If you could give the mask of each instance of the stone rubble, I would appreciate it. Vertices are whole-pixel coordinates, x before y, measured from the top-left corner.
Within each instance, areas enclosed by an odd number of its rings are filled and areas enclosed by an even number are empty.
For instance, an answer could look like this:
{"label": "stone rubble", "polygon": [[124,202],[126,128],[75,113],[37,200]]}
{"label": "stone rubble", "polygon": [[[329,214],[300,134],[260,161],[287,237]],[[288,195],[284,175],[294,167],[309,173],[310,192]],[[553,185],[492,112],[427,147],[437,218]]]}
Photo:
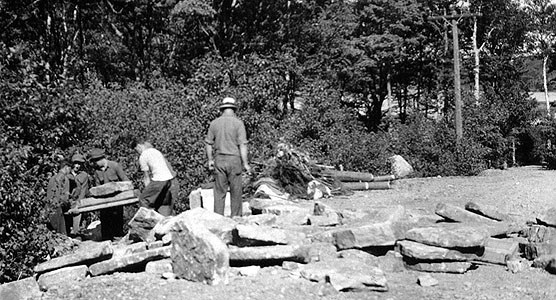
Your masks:
{"label": "stone rubble", "polygon": [[[140,208],[130,223],[130,235],[117,242],[83,242],[74,253],[52,259],[35,266],[36,277],[0,285],[0,295],[15,295],[25,288],[36,295],[38,289],[47,290],[62,282],[66,283],[113,272],[140,271],[158,274],[164,278],[176,278],[212,284],[227,284],[231,271],[244,276],[257,276],[260,268],[277,265],[294,277],[318,282],[338,292],[357,291],[388,291],[387,274],[409,270],[429,273],[434,272],[462,274],[485,263],[503,266],[510,272],[515,273],[532,266],[556,274],[556,230],[550,218],[551,209],[538,218],[538,223],[520,226],[505,218],[506,214],[467,203],[466,209],[442,204],[437,205],[436,215],[424,216],[407,211],[401,206],[380,207],[355,211],[335,211],[324,203],[311,200],[295,201],[257,198],[250,201],[254,206],[250,215],[232,219],[219,215],[200,207],[189,210],[172,217],[164,217],[151,210]],[[438,283],[431,276],[420,276],[418,283],[424,286],[433,286]]]}

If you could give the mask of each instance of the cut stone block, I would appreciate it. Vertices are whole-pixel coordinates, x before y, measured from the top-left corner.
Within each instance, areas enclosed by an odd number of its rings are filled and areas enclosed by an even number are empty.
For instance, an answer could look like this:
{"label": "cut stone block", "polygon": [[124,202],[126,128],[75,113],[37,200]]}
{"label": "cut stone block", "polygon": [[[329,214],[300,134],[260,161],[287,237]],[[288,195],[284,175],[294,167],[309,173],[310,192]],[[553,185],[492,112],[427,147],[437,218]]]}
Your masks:
{"label": "cut stone block", "polygon": [[426,272],[449,273],[463,274],[472,267],[472,263],[468,262],[436,262],[432,263],[420,262],[421,263],[406,264],[406,268],[417,271]]}
{"label": "cut stone block", "polygon": [[303,267],[301,274],[303,278],[313,281],[324,283],[328,282],[338,291],[388,291],[387,280],[383,271],[375,267],[361,263],[361,261],[343,258],[339,258],[331,261],[316,262]]}
{"label": "cut stone block", "polygon": [[156,237],[160,238],[173,231],[180,230],[175,228],[176,224],[184,220],[189,220],[192,222],[201,224],[227,244],[232,243],[233,239],[233,232],[237,224],[235,220],[223,216],[200,207],[194,209],[188,210],[176,216],[164,219],[155,226],[154,233]]}
{"label": "cut stone block", "polygon": [[305,214],[308,216],[312,214],[312,208],[303,207],[295,205],[290,204],[286,204],[284,205],[274,205],[265,207],[262,209],[262,213],[268,213],[278,215],[282,215],[294,213],[298,213]]}
{"label": "cut stone block", "polygon": [[70,266],[90,264],[102,260],[110,258],[114,252],[110,241],[105,241],[103,242],[83,242],[80,246],[74,253],[67,255],[55,258],[35,266],[34,271],[38,274]]}
{"label": "cut stone block", "polygon": [[233,243],[240,246],[249,245],[256,245],[260,246],[278,244],[302,244],[308,241],[304,233],[274,228],[266,226],[248,225],[236,225],[238,239]]}
{"label": "cut stone block", "polygon": [[497,222],[489,218],[473,213],[462,208],[456,207],[456,206],[444,203],[438,203],[435,210],[435,213],[440,216],[452,221],[464,223],[480,223],[478,224],[484,223],[488,224]]}
{"label": "cut stone block", "polygon": [[173,273],[172,264],[172,260],[170,259],[163,259],[161,260],[151,261],[146,264],[145,268],[145,272],[147,273],[154,274]]}
{"label": "cut stone block", "polygon": [[300,245],[275,245],[273,246],[238,247],[230,247],[229,251],[229,255],[230,262],[237,263],[252,263],[256,264],[262,262],[269,262],[289,260],[291,261],[304,262],[306,261],[306,257],[300,253],[302,248]]}
{"label": "cut stone block", "polygon": [[53,271],[41,274],[38,279],[38,284],[41,290],[44,291],[63,285],[74,283],[81,280],[85,279],[88,271],[88,267],[84,265],[75,266],[58,269]]}
{"label": "cut stone block", "polygon": [[113,253],[112,258],[125,256],[128,255],[135,253],[141,252],[147,250],[147,244],[144,242],[137,242],[139,243],[128,244],[130,245],[125,245],[117,244],[113,245]]}
{"label": "cut stone block", "polygon": [[465,248],[482,247],[486,239],[490,237],[489,231],[483,228],[470,226],[465,226],[461,224],[457,226],[450,225],[446,226],[442,226],[419,228],[414,228],[407,231],[406,235],[406,239],[432,246],[435,246],[447,248]]}
{"label": "cut stone block", "polygon": [[399,253],[391,250],[386,253],[386,255],[377,257],[378,267],[385,272],[390,273],[396,273],[405,271],[405,268],[403,260],[403,256]]}
{"label": "cut stone block", "polygon": [[239,275],[249,277],[254,277],[254,276],[258,275],[259,272],[261,268],[260,266],[247,266],[245,267],[241,267],[237,268]]}
{"label": "cut stone block", "polygon": [[228,281],[228,273],[230,256],[226,244],[218,237],[207,229],[203,224],[192,219],[182,218],[175,224],[172,235],[172,266],[175,274],[180,278],[198,282],[202,282],[213,285],[222,283],[227,285]]}
{"label": "cut stone block", "polygon": [[318,243],[313,243],[304,245],[299,248],[297,252],[298,253],[298,257],[303,258],[303,263],[309,263],[319,261],[323,261],[338,258],[337,251],[336,247],[330,243],[324,243],[320,242]]}
{"label": "cut stone block", "polygon": [[27,278],[18,280],[6,283],[0,285],[0,299],[14,300],[40,299],[42,294],[39,288],[37,281],[32,277]]}
{"label": "cut stone block", "polygon": [[189,195],[189,205],[190,209],[199,208],[197,207],[202,207],[201,192],[202,189],[200,188],[197,189],[192,191]]}
{"label": "cut stone block", "polygon": [[277,216],[273,214],[258,214],[256,215],[252,215],[243,217],[239,222],[242,224],[253,225],[271,226],[275,224],[276,224]]}
{"label": "cut stone block", "polygon": [[139,252],[124,256],[114,258],[91,265],[89,269],[92,276],[95,276],[112,273],[118,271],[129,269],[143,268],[146,263],[150,261],[158,260],[171,257],[171,246],[167,246],[160,248]]}
{"label": "cut stone block", "polygon": [[147,244],[147,249],[153,249],[160,248],[164,246],[164,242],[160,240],[161,241],[150,242],[152,243]]}
{"label": "cut stone block", "polygon": [[508,214],[502,213],[498,211],[494,208],[486,206],[481,206],[476,203],[472,202],[468,202],[465,206],[465,209],[476,214],[498,221],[503,221],[512,222],[513,220]]}
{"label": "cut stone block", "polygon": [[132,190],[134,189],[133,183],[130,181],[122,181],[118,182],[111,182],[96,186],[89,189],[90,194],[95,197],[106,196],[111,195],[115,193],[120,192]]}
{"label": "cut stone block", "polygon": [[79,209],[81,210],[87,207],[94,206],[98,206],[106,203],[117,202],[121,200],[124,200],[138,197],[140,193],[139,190],[131,190],[127,191],[119,192],[109,197],[96,198],[92,197],[88,198],[84,198],[79,201]]}
{"label": "cut stone block", "polygon": [[318,226],[336,226],[341,224],[341,220],[340,216],[336,213],[326,213],[323,215],[312,215],[308,216],[308,223],[309,225]]}
{"label": "cut stone block", "polygon": [[151,242],[155,241],[155,235],[153,229],[157,223],[166,218],[160,214],[152,209],[149,209],[141,206],[132,219],[128,223],[130,227],[129,232],[129,239],[134,241],[138,241]]}
{"label": "cut stone block", "polygon": [[440,247],[426,245],[421,243],[415,242],[408,240],[397,241],[397,244],[400,248],[400,253],[404,256],[412,259],[419,260],[423,260],[456,261],[469,261],[479,258],[475,253],[463,253],[459,251]]}
{"label": "cut stone block", "polygon": [[282,205],[292,205],[293,203],[294,202],[284,199],[272,199],[258,198],[254,198],[249,201],[249,206],[253,214],[258,214],[262,213],[263,209],[264,209],[271,206]]}
{"label": "cut stone block", "polygon": [[550,208],[542,215],[538,217],[537,218],[538,223],[544,225],[554,227],[556,227],[556,207],[551,207],[553,208]]}
{"label": "cut stone block", "polygon": [[495,264],[506,265],[506,258],[514,256],[518,252],[519,248],[519,243],[512,239],[502,239],[488,238],[485,243],[483,255],[479,256],[478,261],[486,262]]}

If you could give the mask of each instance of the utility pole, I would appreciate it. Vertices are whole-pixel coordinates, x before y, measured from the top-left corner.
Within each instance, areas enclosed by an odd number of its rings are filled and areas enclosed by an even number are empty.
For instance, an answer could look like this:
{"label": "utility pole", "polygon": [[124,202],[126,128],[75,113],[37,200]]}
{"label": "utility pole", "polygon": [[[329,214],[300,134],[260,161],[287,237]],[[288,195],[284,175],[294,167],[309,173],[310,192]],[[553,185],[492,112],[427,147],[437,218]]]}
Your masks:
{"label": "utility pole", "polygon": [[462,116],[462,106],[461,89],[460,66],[459,43],[459,39],[458,24],[461,19],[481,16],[481,14],[472,14],[468,13],[464,14],[457,14],[454,9],[451,15],[432,16],[427,19],[430,20],[442,20],[446,22],[450,22],[452,27],[453,45],[454,83],[455,112],[456,141],[458,145],[459,145],[463,135]]}

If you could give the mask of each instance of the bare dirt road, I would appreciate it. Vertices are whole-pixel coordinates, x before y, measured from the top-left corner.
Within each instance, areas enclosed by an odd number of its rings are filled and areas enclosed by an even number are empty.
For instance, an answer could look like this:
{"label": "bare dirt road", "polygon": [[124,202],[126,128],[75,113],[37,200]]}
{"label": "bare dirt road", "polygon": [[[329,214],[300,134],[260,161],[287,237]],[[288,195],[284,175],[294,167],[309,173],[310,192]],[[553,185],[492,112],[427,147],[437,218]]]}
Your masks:
{"label": "bare dirt road", "polygon": [[[250,299],[411,299],[556,299],[556,276],[539,269],[531,268],[515,274],[498,265],[482,265],[464,274],[431,273],[439,283],[431,287],[422,287],[417,284],[417,278],[425,273],[410,271],[387,274],[389,292],[335,292],[328,286],[311,282],[300,278],[278,266],[262,268],[256,277],[231,276],[229,285],[211,286],[180,280],[165,280],[151,274],[141,273],[120,273],[90,278],[78,283],[65,286],[46,292],[41,299],[213,299],[217,300]],[[533,166],[504,170],[489,170],[476,177],[413,178],[396,181],[391,190],[359,192],[349,197],[337,197],[326,200],[327,204],[338,209],[343,208],[363,209],[376,206],[402,205],[419,213],[433,215],[436,204],[442,202],[462,206],[471,200],[480,205],[496,206],[499,210],[510,214],[521,223],[531,220],[551,207],[556,207],[556,171],[549,171]]]}

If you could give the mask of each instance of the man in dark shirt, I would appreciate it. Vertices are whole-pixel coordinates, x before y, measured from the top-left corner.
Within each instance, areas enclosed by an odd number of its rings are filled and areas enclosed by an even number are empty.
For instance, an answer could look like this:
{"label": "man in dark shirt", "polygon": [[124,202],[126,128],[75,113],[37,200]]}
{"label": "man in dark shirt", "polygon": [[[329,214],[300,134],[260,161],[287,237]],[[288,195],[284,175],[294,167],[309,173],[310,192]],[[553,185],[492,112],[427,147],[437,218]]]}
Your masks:
{"label": "man in dark shirt", "polygon": [[246,133],[244,124],[235,114],[237,107],[234,99],[229,97],[224,99],[220,107],[221,115],[220,117],[211,122],[205,141],[205,149],[207,154],[209,170],[214,171],[215,188],[214,191],[214,211],[219,214],[224,215],[225,201],[225,197],[229,187],[230,190],[231,206],[231,216],[242,216],[242,168],[250,173],[250,167],[248,163],[248,153]]}
{"label": "man in dark shirt", "polygon": [[[89,188],[89,176],[85,170],[82,169],[86,161],[83,155],[79,154],[74,154],[71,159],[72,163],[72,169],[68,177],[70,180],[70,194],[72,202],[71,204],[71,208],[77,208],[81,199],[85,198],[88,192]],[[74,214],[72,217],[72,222],[71,235],[77,235],[80,230],[81,214]]]}
{"label": "man in dark shirt", "polygon": [[[124,181],[129,181],[127,176],[122,167],[117,162],[106,159],[105,154],[103,149],[94,148],[89,153],[89,159],[95,169],[93,176],[94,187],[96,186],[111,182]],[[100,210],[101,231],[103,240],[111,240],[115,237],[119,237],[123,236],[123,206],[118,206]]]}
{"label": "man in dark shirt", "polygon": [[46,202],[51,206],[52,211],[49,215],[49,227],[58,232],[65,235],[68,233],[65,219],[64,212],[68,210],[70,205],[70,184],[68,176],[71,170],[70,164],[66,159],[60,162],[58,173],[50,178],[47,188]]}

